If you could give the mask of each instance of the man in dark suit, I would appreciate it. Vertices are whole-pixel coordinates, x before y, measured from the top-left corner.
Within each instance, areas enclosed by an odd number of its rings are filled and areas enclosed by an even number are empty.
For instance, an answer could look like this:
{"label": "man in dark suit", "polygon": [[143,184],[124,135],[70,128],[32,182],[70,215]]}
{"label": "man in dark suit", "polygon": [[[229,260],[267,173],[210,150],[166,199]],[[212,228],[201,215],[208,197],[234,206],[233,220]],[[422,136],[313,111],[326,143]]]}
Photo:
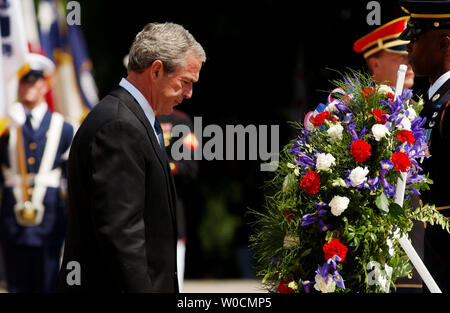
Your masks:
{"label": "man in dark suit", "polygon": [[[423,203],[435,204],[437,209],[445,216],[450,217],[450,200],[449,191],[450,165],[449,161],[450,151],[450,113],[448,109],[450,102],[450,1],[400,1],[400,4],[411,17],[404,32],[400,35],[400,39],[411,40],[407,47],[409,61],[416,75],[428,77],[431,85],[425,97],[425,104],[420,116],[426,117],[425,133],[429,141],[430,158],[424,160],[423,167],[425,172],[429,173],[434,183],[429,191],[422,194]],[[450,235],[439,226],[427,224],[425,231],[424,256],[424,262],[443,293],[450,292],[450,264],[449,259]]]}
{"label": "man in dark suit", "polygon": [[164,141],[160,124],[155,117],[159,114],[170,114],[173,107],[192,95],[192,84],[198,81],[201,67],[206,58],[203,49],[190,33],[180,25],[169,23],[151,23],[138,33],[130,49],[128,69],[128,76],[90,112],[77,133],[70,153],[68,182],[69,196],[69,216],[64,255],[58,283],[58,290],[68,292],[177,292],[176,253],[177,236],[175,211],[176,194],[173,179],[164,150]]}

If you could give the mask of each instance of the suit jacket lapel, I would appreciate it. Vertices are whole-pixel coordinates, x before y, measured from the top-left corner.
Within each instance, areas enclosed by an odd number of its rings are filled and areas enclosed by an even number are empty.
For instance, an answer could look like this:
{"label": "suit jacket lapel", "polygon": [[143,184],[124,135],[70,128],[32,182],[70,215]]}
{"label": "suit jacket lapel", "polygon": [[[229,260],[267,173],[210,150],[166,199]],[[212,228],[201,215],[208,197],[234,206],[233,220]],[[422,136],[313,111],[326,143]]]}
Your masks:
{"label": "suit jacket lapel", "polygon": [[145,127],[146,129],[154,150],[164,170],[166,178],[168,185],[168,189],[170,190],[169,195],[171,203],[171,209],[172,217],[175,218],[175,207],[176,203],[174,198],[175,192],[174,182],[170,170],[167,158],[162,152],[157,138],[150,123],[142,109],[139,104],[134,97],[123,88],[119,86],[110,93],[112,95],[119,98],[136,116]]}

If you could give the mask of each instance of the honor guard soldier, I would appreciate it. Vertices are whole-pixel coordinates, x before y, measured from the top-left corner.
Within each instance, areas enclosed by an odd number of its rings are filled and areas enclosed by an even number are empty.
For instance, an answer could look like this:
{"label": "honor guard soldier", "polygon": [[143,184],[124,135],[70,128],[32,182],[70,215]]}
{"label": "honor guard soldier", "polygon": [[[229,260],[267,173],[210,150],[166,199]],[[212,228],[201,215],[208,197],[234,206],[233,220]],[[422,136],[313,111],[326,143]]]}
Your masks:
{"label": "honor guard soldier", "polygon": [[73,136],[73,127],[64,121],[63,115],[49,112],[44,96],[49,90],[48,78],[54,69],[53,61],[41,55],[30,53],[27,61],[31,70],[20,79],[18,88],[19,102],[13,105],[9,112],[9,127],[0,140],[0,149],[1,179],[3,187],[0,212],[0,237],[3,248],[7,280],[7,289],[11,292],[55,292],[61,250],[66,229],[66,214],[61,193],[61,183],[68,152]]}
{"label": "honor guard soldier", "polygon": [[[410,42],[399,38],[400,34],[404,31],[409,20],[409,16],[405,16],[393,20],[383,25],[356,41],[353,47],[354,51],[358,53],[362,53],[368,68],[374,80],[378,84],[385,84],[391,87],[395,87],[397,76],[397,72],[401,64],[408,65],[403,88],[411,88],[414,83],[414,73],[411,66],[408,61],[408,53],[405,46]],[[396,281],[397,293],[422,293],[423,284],[419,274],[414,268],[412,279],[405,278],[401,278]],[[414,248],[421,258],[424,259],[424,223],[416,221],[409,235]],[[418,207],[418,199],[416,195],[412,197],[413,207]]]}
{"label": "honor guard soldier", "polygon": [[[450,1],[400,1],[403,10],[410,15],[410,19],[404,32],[399,36],[402,40],[411,40],[407,47],[409,60],[416,75],[427,77],[431,85],[428,91],[424,96],[425,102],[421,115],[427,119],[424,125],[425,134],[429,142],[429,151],[432,157],[424,159],[423,166],[424,172],[429,174],[434,183],[429,191],[423,192],[421,199],[424,203],[435,204],[440,213],[448,217],[450,216],[450,199],[449,190],[450,164],[448,159],[450,155],[450,113],[448,109],[450,102]],[[424,262],[433,277],[443,293],[450,293],[450,235],[439,226],[426,224],[425,236]]]}
{"label": "honor guard soldier", "polygon": [[[164,143],[171,170],[174,177],[177,194],[176,210],[178,239],[177,242],[177,252],[178,278],[180,293],[182,289],[184,278],[185,256],[187,236],[186,219],[186,212],[188,212],[191,205],[195,205],[192,198],[192,184],[198,176],[198,161],[194,160],[194,154],[199,147],[199,143],[193,131],[194,127],[191,118],[185,113],[175,109],[170,115],[162,115],[158,116],[163,131]],[[172,148],[175,142],[182,143],[174,150],[178,150],[186,149],[188,157],[176,160],[172,154]],[[186,127],[182,133],[183,137],[172,137],[172,130],[177,126]]]}
{"label": "honor guard soldier", "polygon": [[385,84],[389,86],[395,86],[397,78],[397,72],[400,64],[404,64],[408,66],[407,72],[405,78],[404,88],[411,88],[414,83],[414,74],[411,67],[408,62],[407,55],[406,46],[409,42],[398,38],[405,28],[409,17],[405,16],[393,20],[379,27],[356,41],[353,47],[354,52],[362,54],[366,62],[368,68],[373,77],[374,81],[378,84]]}

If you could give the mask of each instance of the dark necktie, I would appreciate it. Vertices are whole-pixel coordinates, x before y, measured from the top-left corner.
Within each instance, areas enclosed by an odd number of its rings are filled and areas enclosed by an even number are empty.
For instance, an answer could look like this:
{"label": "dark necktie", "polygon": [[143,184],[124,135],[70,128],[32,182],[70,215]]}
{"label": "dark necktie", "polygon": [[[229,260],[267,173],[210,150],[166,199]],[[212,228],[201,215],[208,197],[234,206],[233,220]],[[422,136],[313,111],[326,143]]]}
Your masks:
{"label": "dark necktie", "polygon": [[31,122],[32,116],[30,112],[26,112],[26,118],[25,125],[29,127],[32,131],[33,129]]}
{"label": "dark necktie", "polygon": [[163,132],[160,124],[157,118],[155,116],[155,121],[154,125],[155,131],[159,140],[159,144],[162,151],[165,156],[165,148],[164,143]]}

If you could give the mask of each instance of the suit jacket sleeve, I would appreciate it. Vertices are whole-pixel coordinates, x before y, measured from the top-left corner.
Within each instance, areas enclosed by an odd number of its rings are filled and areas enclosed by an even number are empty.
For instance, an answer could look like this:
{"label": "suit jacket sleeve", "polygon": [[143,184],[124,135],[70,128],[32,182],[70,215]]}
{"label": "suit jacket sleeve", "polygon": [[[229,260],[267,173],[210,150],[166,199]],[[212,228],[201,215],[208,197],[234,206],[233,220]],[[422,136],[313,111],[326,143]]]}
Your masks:
{"label": "suit jacket sleeve", "polygon": [[114,121],[102,127],[97,133],[93,140],[91,148],[92,174],[91,186],[93,193],[92,219],[102,256],[108,271],[118,287],[125,292],[140,292],[151,291],[150,277],[147,272],[147,262],[145,242],[145,229],[143,217],[145,202],[145,166],[144,155],[141,147],[143,139],[138,130],[128,123],[118,121]]}

